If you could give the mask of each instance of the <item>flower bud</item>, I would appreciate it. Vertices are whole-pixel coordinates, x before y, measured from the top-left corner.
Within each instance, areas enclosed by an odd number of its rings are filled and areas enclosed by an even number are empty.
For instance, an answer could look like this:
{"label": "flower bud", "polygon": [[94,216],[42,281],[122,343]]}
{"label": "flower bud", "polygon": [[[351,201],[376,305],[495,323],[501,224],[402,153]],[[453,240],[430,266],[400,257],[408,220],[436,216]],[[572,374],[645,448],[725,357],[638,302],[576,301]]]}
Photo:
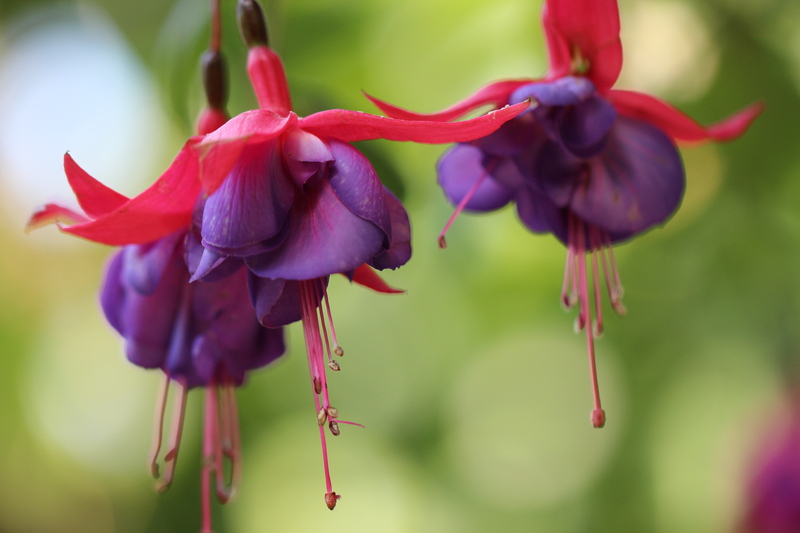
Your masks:
{"label": "flower bud", "polygon": [[203,82],[207,100],[211,109],[223,110],[226,105],[228,95],[227,86],[227,70],[225,61],[223,55],[218,50],[208,50],[202,54],[201,58]]}
{"label": "flower bud", "polygon": [[267,29],[262,9],[259,3],[255,0],[239,0],[237,4],[237,18],[241,35],[249,49],[257,46],[268,46],[268,38]]}

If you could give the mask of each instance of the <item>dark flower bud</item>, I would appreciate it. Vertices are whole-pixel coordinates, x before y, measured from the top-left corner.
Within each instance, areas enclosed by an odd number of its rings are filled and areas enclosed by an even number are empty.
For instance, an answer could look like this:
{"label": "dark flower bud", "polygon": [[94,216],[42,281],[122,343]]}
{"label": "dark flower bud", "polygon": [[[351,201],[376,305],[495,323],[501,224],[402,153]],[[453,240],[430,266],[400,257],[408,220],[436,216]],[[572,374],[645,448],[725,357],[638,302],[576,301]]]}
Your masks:
{"label": "dark flower bud", "polygon": [[201,57],[203,80],[207,100],[210,108],[220,110],[224,109],[227,101],[227,69],[225,60],[220,51],[208,50]]}
{"label": "dark flower bud", "polygon": [[249,48],[257,46],[268,46],[268,38],[267,29],[263,12],[259,3],[255,0],[239,0],[237,4],[237,18],[240,32],[245,43]]}

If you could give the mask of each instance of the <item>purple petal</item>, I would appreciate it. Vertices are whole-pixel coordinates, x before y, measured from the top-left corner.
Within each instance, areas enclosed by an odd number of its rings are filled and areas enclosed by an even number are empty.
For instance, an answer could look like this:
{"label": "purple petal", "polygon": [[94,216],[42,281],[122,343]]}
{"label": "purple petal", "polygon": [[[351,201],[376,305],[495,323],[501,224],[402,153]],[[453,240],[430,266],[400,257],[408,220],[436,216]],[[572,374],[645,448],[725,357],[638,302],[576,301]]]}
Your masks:
{"label": "purple petal", "polygon": [[285,241],[273,251],[246,258],[246,264],[257,275],[272,279],[303,280],[317,278],[354,269],[367,261],[382,250],[387,233],[371,222],[357,215],[340,200],[327,179],[322,179],[303,194],[297,194],[289,216],[291,225]]}
{"label": "purple petal", "polygon": [[190,387],[206,384],[206,380],[198,376],[192,357],[192,349],[195,337],[192,325],[191,306],[191,291],[185,281],[181,291],[182,295],[181,302],[174,315],[166,358],[160,366],[171,378],[181,381],[185,386]]}
{"label": "purple petal", "polygon": [[620,117],[611,131],[606,148],[600,155],[589,160],[589,178],[585,184],[577,188],[570,206],[574,213],[585,221],[618,236],[634,234],[666,221],[679,206],[685,187],[685,177],[681,158],[672,141],[660,130],[642,121]]}
{"label": "purple petal", "polygon": [[[388,189],[384,188],[386,203],[390,214],[392,227],[391,232],[392,237],[389,248],[384,250],[369,261],[370,266],[379,270],[395,269],[405,264],[411,258],[411,232],[408,214],[400,201]],[[352,276],[348,274],[348,278],[352,280]]]}
{"label": "purple petal", "polygon": [[585,100],[595,93],[595,88],[591,81],[583,77],[566,76],[549,83],[535,83],[522,86],[513,92],[509,100],[509,104],[516,104],[531,98],[541,106],[563,106],[574,105]]}
{"label": "purple petal", "polygon": [[604,147],[608,133],[617,118],[616,109],[606,100],[595,95],[576,105],[563,108],[558,116],[560,137],[566,148],[578,157],[590,157],[595,155]]}
{"label": "purple petal", "polygon": [[514,156],[535,141],[535,137],[541,133],[532,112],[526,112],[506,123],[493,133],[470,143],[478,147],[485,153],[500,156]]}
{"label": "purple petal", "polygon": [[[438,181],[449,201],[454,205],[458,205],[483,175],[482,181],[465,207],[466,210],[483,212],[499,209],[508,203],[514,196],[511,189],[499,183],[488,173],[485,164],[487,157],[479,148],[468,144],[457,144],[446,152],[441,157],[437,166]],[[492,155],[487,163],[494,168],[502,158]]]}
{"label": "purple petal", "polygon": [[583,160],[576,157],[555,142],[547,141],[539,148],[526,151],[517,158],[518,165],[529,180],[531,186],[545,195],[549,201],[559,207],[566,207],[571,200],[576,186],[588,176],[588,164]]}
{"label": "purple petal", "polygon": [[145,368],[152,368],[163,366],[170,355],[187,349],[185,342],[173,333],[176,329],[179,312],[183,307],[184,292],[188,289],[188,273],[179,257],[174,256],[177,260],[172,261],[162,277],[156,290],[150,295],[142,295],[133,290],[129,290],[121,312],[122,331],[126,341],[126,355],[132,363]]}
{"label": "purple petal", "polygon": [[277,236],[281,230],[294,196],[294,189],[284,170],[282,159],[278,154],[276,141],[249,146],[243,150],[231,172],[219,188],[207,199],[203,213],[201,231],[204,244],[228,255],[245,255],[252,251],[252,247]]}
{"label": "purple petal", "polygon": [[195,327],[204,331],[194,341],[192,348],[193,365],[201,378],[208,381],[216,375],[221,375],[241,384],[247,371],[269,363],[283,353],[282,333],[276,329],[266,338],[270,345],[266,351],[259,343],[263,340],[262,327],[257,321],[250,303],[246,272],[242,270],[222,281],[211,283],[199,282],[192,285],[194,289],[192,305]]}
{"label": "purple petal", "polygon": [[125,246],[122,250],[125,255],[123,262],[122,273],[124,283],[143,295],[150,294],[155,290],[168,264],[172,261],[176,245],[186,237],[186,230],[180,230],[149,244]]}
{"label": "purple petal", "polygon": [[522,222],[534,233],[552,233],[563,242],[567,240],[566,211],[557,207],[545,196],[531,188],[526,188],[519,191],[516,197],[516,202],[518,214]]}
{"label": "purple petal", "polygon": [[575,155],[581,157],[589,157],[597,154],[603,147],[608,132],[613,125],[617,115],[616,110],[610,102],[596,95],[594,86],[587,78],[567,76],[550,83],[531,84],[520,88],[512,96],[512,102],[521,101],[528,98],[534,99],[538,104],[532,112],[545,133],[551,140],[561,143]]}
{"label": "purple petal", "polygon": [[391,236],[392,227],[390,215],[384,197],[384,188],[374,169],[367,158],[356,149],[349,144],[333,139],[329,143],[336,162],[330,170],[330,185],[340,201],[356,215],[373,223],[383,231],[386,237],[385,246],[388,247]]}
{"label": "purple petal", "polygon": [[[248,271],[248,284],[251,302],[256,311],[256,316],[262,325],[269,328],[273,328],[290,324],[301,319],[301,308],[298,285],[297,281],[291,280],[261,278]],[[322,283],[327,287],[329,278],[322,278]]]}
{"label": "purple petal", "polygon": [[220,338],[215,330],[197,337],[193,343],[192,352],[193,365],[201,383],[207,384],[215,378],[233,382],[237,387],[244,383],[247,372],[263,367],[273,362],[285,353],[285,346],[283,328],[266,328],[259,325],[253,317],[253,321],[246,333],[241,339],[243,346],[238,348],[232,348],[226,345]]}
{"label": "purple petal", "polygon": [[224,256],[202,246],[200,234],[198,228],[192,228],[187,235],[185,243],[185,260],[190,276],[190,282],[202,279],[207,282],[219,281],[231,275],[243,266],[243,261],[239,258]]}
{"label": "purple petal", "polygon": [[119,250],[113,256],[107,265],[104,279],[100,294],[100,299],[101,307],[108,322],[119,334],[124,335],[122,316],[122,311],[125,305],[125,289],[122,284],[122,279],[121,275],[123,266],[123,258],[124,250]]}

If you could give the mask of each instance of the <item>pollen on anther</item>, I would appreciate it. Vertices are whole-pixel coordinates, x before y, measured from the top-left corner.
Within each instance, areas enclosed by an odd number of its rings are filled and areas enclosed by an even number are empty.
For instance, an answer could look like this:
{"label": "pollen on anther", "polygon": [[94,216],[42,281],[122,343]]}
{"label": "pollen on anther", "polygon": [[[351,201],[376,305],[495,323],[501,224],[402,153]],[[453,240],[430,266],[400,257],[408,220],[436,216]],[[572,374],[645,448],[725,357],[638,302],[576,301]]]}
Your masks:
{"label": "pollen on anther", "polygon": [[339,365],[336,361],[331,360],[331,361],[328,362],[328,367],[333,371],[340,371],[341,369]]}
{"label": "pollen on anther", "polygon": [[339,410],[333,407],[328,407],[327,411],[329,418],[334,419],[339,418],[340,415]]}
{"label": "pollen on anther", "polygon": [[338,423],[332,420],[329,423],[329,428],[331,432],[334,436],[339,436],[340,434],[340,429]]}
{"label": "pollen on anther", "polygon": [[336,346],[336,347],[334,350],[334,354],[340,357],[341,357],[344,355],[344,351],[343,350],[340,346]]}
{"label": "pollen on anther", "polygon": [[601,338],[604,332],[604,328],[602,322],[596,319],[593,321],[593,325],[592,330],[594,338],[597,339]]}
{"label": "pollen on anther", "polygon": [[317,415],[317,419],[318,423],[320,426],[324,425],[327,420],[328,415],[327,411],[323,408],[322,408],[318,411]]}

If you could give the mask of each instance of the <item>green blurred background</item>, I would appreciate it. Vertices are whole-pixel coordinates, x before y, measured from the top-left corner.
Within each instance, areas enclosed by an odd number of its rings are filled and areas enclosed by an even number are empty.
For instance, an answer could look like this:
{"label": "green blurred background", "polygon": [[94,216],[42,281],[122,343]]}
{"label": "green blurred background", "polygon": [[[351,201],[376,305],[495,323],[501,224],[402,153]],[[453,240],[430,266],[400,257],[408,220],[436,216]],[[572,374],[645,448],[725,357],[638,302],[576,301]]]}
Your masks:
{"label": "green blurred background", "polygon": [[[323,504],[324,483],[301,328],[289,327],[291,352],[280,364],[254,374],[239,394],[246,471],[238,499],[214,510],[217,532],[636,532],[733,532],[747,504],[746,483],[755,456],[780,419],[800,361],[800,5],[794,0],[620,0],[625,66],[618,86],[658,94],[707,124],[761,98],[768,108],[743,138],[730,144],[683,148],[689,182],[683,207],[665,227],[616,249],[629,312],[621,321],[607,309],[606,334],[597,344],[607,427],[599,432],[590,426],[591,399],[584,342],[558,304],[565,249],[550,236],[535,236],[522,229],[512,208],[484,216],[461,216],[450,232],[448,250],[438,250],[435,237],[451,212],[435,182],[434,162],[444,147],[377,141],[359,144],[389,185],[402,196],[412,217],[414,257],[406,267],[385,277],[407,294],[381,296],[336,278],[330,289],[339,340],[346,351],[341,372],[331,377],[332,400],[344,418],[365,424],[366,430],[348,426],[330,444],[334,489],[344,496],[333,514]],[[176,480],[168,494],[157,496],[145,465],[159,375],[128,365],[95,300],[108,249],[45,229],[26,235],[21,231],[29,211],[56,198],[73,204],[60,166],[66,150],[91,174],[132,196],[163,170],[188,136],[202,101],[197,60],[208,38],[208,6],[206,0],[69,1],[0,0],[0,455],[0,532],[198,532],[200,525],[200,395],[193,392]],[[336,107],[376,112],[360,91],[421,112],[441,109],[492,79],[542,75],[547,67],[537,0],[299,0],[266,3],[272,42],[284,60],[297,111],[301,115]],[[256,106],[244,72],[245,52],[235,28],[233,0],[223,0],[224,50],[229,60],[232,114]]]}

